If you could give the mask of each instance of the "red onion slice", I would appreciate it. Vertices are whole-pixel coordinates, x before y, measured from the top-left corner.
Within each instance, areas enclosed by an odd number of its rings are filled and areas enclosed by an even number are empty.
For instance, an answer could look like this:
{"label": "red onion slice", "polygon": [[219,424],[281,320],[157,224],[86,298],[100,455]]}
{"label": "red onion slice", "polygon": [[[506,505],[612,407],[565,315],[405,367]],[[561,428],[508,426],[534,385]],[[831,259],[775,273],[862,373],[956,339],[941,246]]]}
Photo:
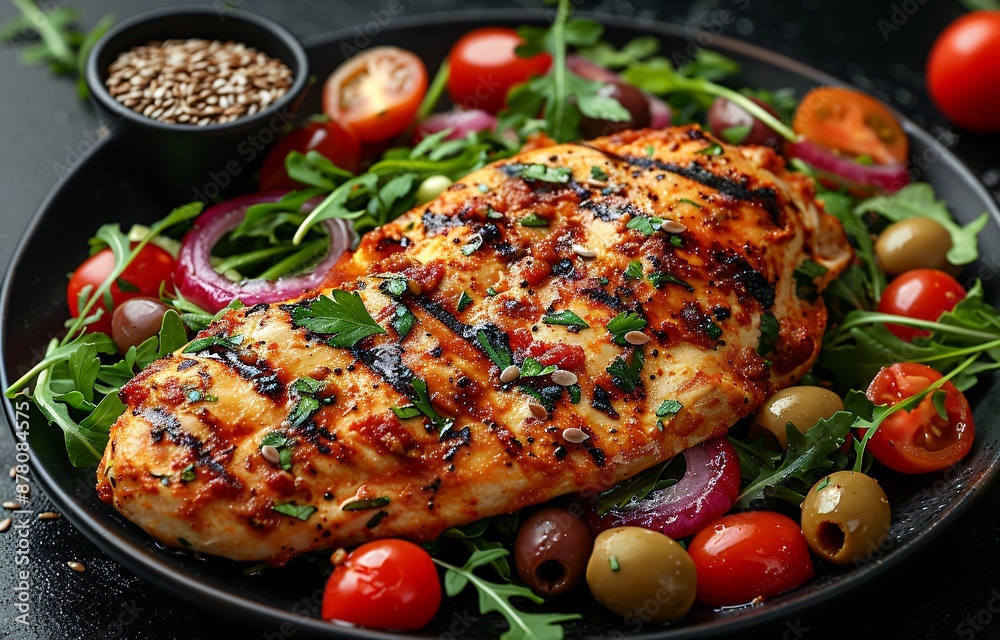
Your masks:
{"label": "red onion slice", "polygon": [[785,148],[785,155],[792,158],[798,158],[816,169],[817,176],[824,184],[835,188],[846,187],[854,193],[869,195],[874,192],[894,193],[910,182],[906,166],[902,164],[882,165],[864,165],[839,155],[811,141],[804,139],[796,143],[788,143]]}
{"label": "red onion slice", "polygon": [[415,137],[418,141],[434,133],[447,129],[451,130],[445,140],[464,139],[469,132],[476,133],[483,131],[492,130],[496,127],[497,119],[491,114],[481,109],[472,109],[433,114],[421,121],[417,128]]}
{"label": "red onion slice", "polygon": [[[286,193],[282,191],[267,191],[234,198],[209,208],[195,222],[195,227],[184,236],[174,273],[176,288],[185,298],[212,313],[217,312],[238,297],[246,305],[286,301],[319,287],[332,267],[351,244],[351,227],[342,219],[330,219],[323,221],[330,238],[329,248],[322,261],[308,273],[281,277],[275,280],[255,279],[235,283],[217,272],[210,263],[211,250],[223,236],[241,224],[249,207],[256,204],[278,202]],[[304,208],[305,213],[319,202],[310,202]]]}
{"label": "red onion slice", "polygon": [[659,98],[650,94],[644,92],[648,101],[650,114],[650,128],[657,129],[662,129],[671,126],[672,113],[668,104]]}
{"label": "red onion slice", "polygon": [[651,493],[642,501],[633,507],[624,509],[614,509],[602,516],[597,516],[596,511],[588,514],[587,523],[593,534],[618,526],[638,526],[661,532],[675,540],[695,533],[708,523],[729,511],[739,494],[741,475],[737,452],[725,436],[688,449],[683,452],[686,465],[685,474],[677,484]]}

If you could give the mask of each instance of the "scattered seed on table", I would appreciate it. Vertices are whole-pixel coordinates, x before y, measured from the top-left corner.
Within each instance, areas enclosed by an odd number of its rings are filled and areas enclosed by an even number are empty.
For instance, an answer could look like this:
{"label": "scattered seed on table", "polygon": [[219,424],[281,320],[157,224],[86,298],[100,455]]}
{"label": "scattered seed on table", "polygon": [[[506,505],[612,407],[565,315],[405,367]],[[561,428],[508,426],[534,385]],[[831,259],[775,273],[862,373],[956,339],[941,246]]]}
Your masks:
{"label": "scattered seed on table", "polygon": [[15,501],[4,501],[1,506],[5,509],[10,510],[17,510],[21,509],[21,504]]}
{"label": "scattered seed on table", "polygon": [[8,517],[0,521],[0,533],[2,533],[9,529],[12,523],[12,518]]}
{"label": "scattered seed on table", "polygon": [[49,511],[47,512],[43,512],[38,514],[38,520],[53,520],[61,517],[60,513]]}
{"label": "scattered seed on table", "polygon": [[85,565],[79,562],[72,561],[67,562],[67,566],[74,571],[80,573],[84,572],[86,569]]}
{"label": "scattered seed on table", "polygon": [[251,115],[273,103],[286,93],[293,83],[293,73],[286,64],[242,43],[190,39],[153,41],[121,53],[108,68],[109,75],[105,83],[111,96],[125,106],[145,116],[162,122],[200,125],[220,124]]}

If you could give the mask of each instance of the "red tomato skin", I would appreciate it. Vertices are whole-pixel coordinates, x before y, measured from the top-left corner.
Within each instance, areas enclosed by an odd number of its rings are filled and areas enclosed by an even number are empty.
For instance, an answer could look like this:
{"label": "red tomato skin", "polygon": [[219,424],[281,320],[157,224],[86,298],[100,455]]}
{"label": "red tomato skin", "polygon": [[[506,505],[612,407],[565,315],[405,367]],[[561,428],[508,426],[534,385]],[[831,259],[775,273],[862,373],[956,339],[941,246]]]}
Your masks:
{"label": "red tomato skin", "polygon": [[[975,437],[974,421],[970,405],[964,395],[949,380],[941,388],[945,393],[945,411],[948,416],[947,423],[941,418],[933,404],[933,394],[929,394],[911,411],[901,411],[887,417],[868,441],[867,448],[880,463],[898,472],[910,474],[927,473],[944,469],[954,465],[970,451]],[[942,377],[938,371],[920,363],[898,363],[882,369],[872,382],[866,394],[874,403],[893,405],[918,392]],[[862,438],[867,433],[865,429],[858,432]],[[941,435],[937,434],[927,427],[936,428]]]}
{"label": "red tomato skin", "polygon": [[[427,71],[421,59],[411,52],[396,47],[378,46],[361,52],[340,65],[326,81],[323,96],[323,112],[334,121],[351,129],[362,144],[385,142],[406,130],[412,122],[427,89],[428,84]],[[386,74],[405,77],[405,81],[387,87]],[[345,102],[341,98],[352,93],[358,99]]]}
{"label": "red tomato skin", "polygon": [[360,144],[352,131],[329,120],[324,122],[320,121],[311,121],[304,126],[292,130],[266,155],[261,167],[258,180],[260,190],[291,190],[301,188],[301,184],[289,178],[284,165],[285,159],[289,152],[297,151],[303,154],[313,150],[317,151],[339,167],[356,174],[360,165],[361,150]]}
{"label": "red tomato skin", "polygon": [[748,603],[759,597],[770,597],[802,585],[815,575],[808,546],[798,524],[784,515],[766,511],[751,511],[723,516],[709,524],[695,535],[688,547],[688,551],[697,568],[697,599],[702,603],[713,606],[734,606]]}
{"label": "red tomato skin", "polygon": [[519,58],[513,50],[523,42],[514,29],[495,27],[472,30],[456,42],[449,54],[450,73],[448,83],[449,96],[456,105],[466,109],[481,109],[495,114],[504,108],[507,94],[512,87],[524,82],[533,76],[545,73],[551,65],[551,57],[544,53],[528,58]]}
{"label": "red tomato skin", "polygon": [[940,34],[931,49],[926,70],[926,76],[929,92],[938,109],[952,122],[962,128],[975,133],[1000,133],[1000,84],[996,80],[1000,75],[1000,11],[981,10],[968,13],[952,23]]}
{"label": "red tomato skin", "polygon": [[[147,244],[119,277],[140,290],[136,291],[121,291],[117,283],[112,284],[110,291],[114,307],[129,299],[142,296],[158,298],[161,283],[167,282],[166,290],[170,293],[174,291],[172,277],[175,261],[169,252],[153,244]],[[78,297],[81,290],[89,283],[95,289],[106,280],[114,268],[115,261],[111,248],[106,248],[85,260],[73,273],[67,287],[67,302],[73,318],[79,317]],[[87,331],[98,331],[111,335],[111,312],[105,309],[105,313],[95,322],[87,325]],[[91,314],[96,310],[96,306],[91,310]]]}
{"label": "red tomato skin", "polygon": [[[951,276],[945,272],[933,269],[916,269],[904,273],[893,280],[885,289],[877,307],[879,312],[900,315],[912,318],[935,321],[946,311],[951,311],[966,295],[965,289]],[[914,338],[930,335],[931,331],[890,323],[886,323],[887,329],[902,340],[910,341]]]}
{"label": "red tomato skin", "polygon": [[387,539],[366,543],[353,550],[347,560],[335,568],[326,585],[322,607],[322,618],[347,622],[365,627],[401,631],[417,630],[427,625],[439,609],[441,601],[441,587],[435,566],[429,554],[418,545],[403,540]]}

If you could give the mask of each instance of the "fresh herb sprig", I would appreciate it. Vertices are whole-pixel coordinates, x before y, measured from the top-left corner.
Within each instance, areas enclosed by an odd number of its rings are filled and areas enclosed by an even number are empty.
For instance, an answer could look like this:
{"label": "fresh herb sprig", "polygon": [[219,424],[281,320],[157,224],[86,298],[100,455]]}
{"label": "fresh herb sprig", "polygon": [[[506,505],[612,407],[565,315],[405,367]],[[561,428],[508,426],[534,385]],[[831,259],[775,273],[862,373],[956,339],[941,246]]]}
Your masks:
{"label": "fresh herb sprig", "polygon": [[367,310],[359,294],[340,290],[332,290],[330,296],[322,295],[308,303],[297,306],[291,311],[294,326],[305,328],[315,333],[330,336],[327,341],[332,347],[345,348],[351,347],[368,336],[388,333],[372,317]]}
{"label": "fresh herb sprig", "polygon": [[56,6],[50,9],[43,9],[32,0],[10,0],[21,13],[0,27],[0,37],[3,41],[15,43],[21,38],[26,39],[37,38],[37,42],[20,45],[18,54],[22,65],[48,65],[52,72],[61,76],[76,76],[77,94],[81,100],[89,99],[89,91],[84,78],[85,72],[84,65],[90,50],[114,23],[114,15],[107,14],[87,33],[75,28],[81,15],[78,11],[66,6]]}

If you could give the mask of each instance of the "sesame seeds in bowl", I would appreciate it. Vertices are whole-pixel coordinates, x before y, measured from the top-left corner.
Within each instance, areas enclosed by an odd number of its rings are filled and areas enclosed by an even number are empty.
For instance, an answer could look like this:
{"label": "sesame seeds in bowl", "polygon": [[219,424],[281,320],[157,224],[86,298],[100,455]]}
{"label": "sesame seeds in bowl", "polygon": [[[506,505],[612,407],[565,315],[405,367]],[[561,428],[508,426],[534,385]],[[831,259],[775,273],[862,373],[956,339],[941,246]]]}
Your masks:
{"label": "sesame seeds in bowl", "polygon": [[230,122],[244,116],[254,115],[284,95],[292,85],[293,74],[290,68],[280,60],[239,42],[191,38],[184,40],[153,41],[121,52],[109,66],[105,86],[116,101],[142,115],[166,123],[176,123],[202,126]]}

